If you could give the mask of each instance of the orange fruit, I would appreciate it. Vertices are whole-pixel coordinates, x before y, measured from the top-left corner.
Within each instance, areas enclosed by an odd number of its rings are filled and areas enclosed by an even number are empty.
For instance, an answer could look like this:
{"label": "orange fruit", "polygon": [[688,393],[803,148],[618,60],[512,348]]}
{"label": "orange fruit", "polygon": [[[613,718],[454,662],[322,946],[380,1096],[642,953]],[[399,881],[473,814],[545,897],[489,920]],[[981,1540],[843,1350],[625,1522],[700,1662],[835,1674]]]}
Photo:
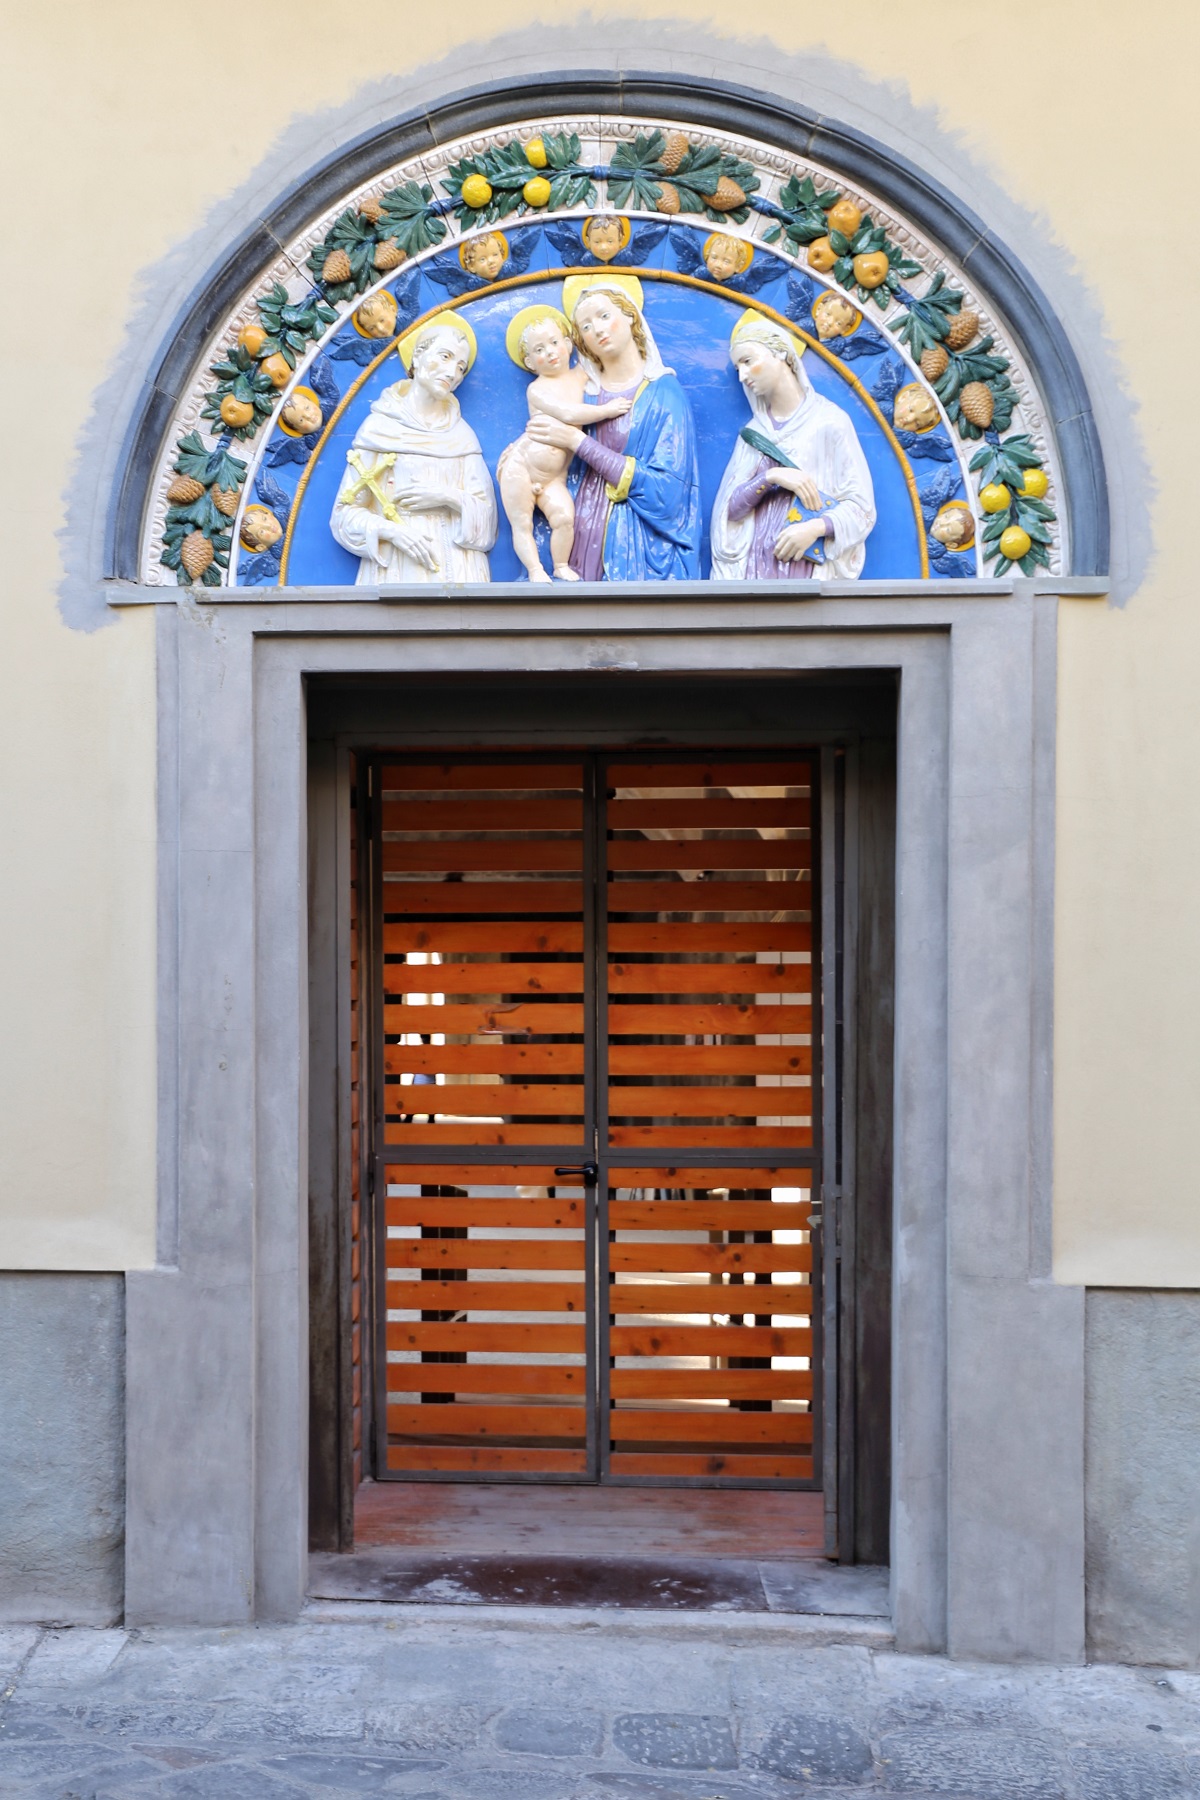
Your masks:
{"label": "orange fruit", "polygon": [[478,210],[486,206],[491,199],[493,190],[490,183],[480,174],[476,173],[468,176],[462,184],[461,195],[464,204],[473,210]]}
{"label": "orange fruit", "polygon": [[292,370],[282,353],[276,353],[264,359],[260,366],[262,372],[266,374],[275,388],[280,389],[286,386],[292,375]]}
{"label": "orange fruit", "polygon": [[1032,468],[1025,471],[1023,484],[1019,491],[1022,496],[1040,499],[1044,497],[1048,489],[1049,483],[1047,473],[1041,468]]}
{"label": "orange fruit", "polygon": [[861,287],[870,290],[877,288],[886,280],[889,270],[889,261],[887,255],[881,251],[861,253],[853,258],[853,268],[855,279]]}
{"label": "orange fruit", "polygon": [[531,178],[525,183],[522,191],[525,202],[532,207],[544,207],[550,199],[551,191],[551,183],[544,177],[539,175]]}
{"label": "orange fruit", "polygon": [[822,273],[830,271],[838,259],[827,236],[822,236],[808,245],[807,258],[809,266]]}
{"label": "orange fruit", "polygon": [[524,150],[527,161],[533,168],[544,169],[547,165],[548,159],[543,137],[536,136],[526,143]]}
{"label": "orange fruit", "polygon": [[1001,483],[992,483],[985,486],[980,493],[980,504],[984,511],[993,514],[1007,510],[1011,502],[1011,494],[1007,486]]}
{"label": "orange fruit", "polygon": [[238,335],[238,345],[252,357],[257,357],[265,342],[268,334],[263,326],[253,323],[248,323],[243,326]]}
{"label": "orange fruit", "polygon": [[254,408],[252,403],[238,399],[232,394],[228,394],[222,399],[219,410],[222,421],[231,428],[241,428],[249,424],[254,416]]}
{"label": "orange fruit", "polygon": [[1031,540],[1027,532],[1020,526],[1011,525],[1001,534],[999,545],[1002,555],[1012,562],[1019,562],[1028,552],[1031,546]]}
{"label": "orange fruit", "polygon": [[827,223],[830,229],[838,231],[848,238],[853,238],[860,228],[863,215],[861,209],[843,195],[827,213]]}

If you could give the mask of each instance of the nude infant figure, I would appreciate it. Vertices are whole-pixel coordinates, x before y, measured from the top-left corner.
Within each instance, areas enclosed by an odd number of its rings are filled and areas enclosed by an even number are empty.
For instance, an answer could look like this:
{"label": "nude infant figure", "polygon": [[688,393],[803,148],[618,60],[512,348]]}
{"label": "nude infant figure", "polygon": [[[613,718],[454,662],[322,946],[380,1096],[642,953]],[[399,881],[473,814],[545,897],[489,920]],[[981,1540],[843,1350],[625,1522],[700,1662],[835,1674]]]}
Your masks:
{"label": "nude infant figure", "polygon": [[[553,579],[541,564],[533,534],[534,507],[541,511],[551,527],[551,559],[555,578],[571,581],[580,579],[568,564],[574,538],[574,504],[565,480],[573,453],[535,442],[525,433],[505,449],[496,465],[501,497],[512,531],[514,548],[531,581],[545,584]],[[526,394],[531,418],[541,412],[580,429],[628,413],[633,402],[625,397],[600,406],[583,404],[586,375],[582,368],[570,366],[574,346],[566,319],[550,309],[537,308],[537,315],[509,342],[512,358],[535,375]]]}

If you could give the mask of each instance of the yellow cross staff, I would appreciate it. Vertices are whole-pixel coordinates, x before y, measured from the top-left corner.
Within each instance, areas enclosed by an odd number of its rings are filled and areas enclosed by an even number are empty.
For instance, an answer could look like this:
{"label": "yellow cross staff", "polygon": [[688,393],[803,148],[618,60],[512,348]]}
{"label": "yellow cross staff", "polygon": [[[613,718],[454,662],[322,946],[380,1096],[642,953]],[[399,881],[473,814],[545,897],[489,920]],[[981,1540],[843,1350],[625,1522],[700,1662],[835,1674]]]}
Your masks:
{"label": "yellow cross staff", "polygon": [[365,466],[363,458],[357,451],[351,450],[348,455],[348,461],[357,472],[359,479],[348,484],[338,497],[343,504],[353,504],[365,487],[378,501],[384,517],[391,523],[401,523],[400,515],[393,503],[384,493],[380,484],[382,474],[394,465],[396,453],[389,453],[379,456],[369,468]]}

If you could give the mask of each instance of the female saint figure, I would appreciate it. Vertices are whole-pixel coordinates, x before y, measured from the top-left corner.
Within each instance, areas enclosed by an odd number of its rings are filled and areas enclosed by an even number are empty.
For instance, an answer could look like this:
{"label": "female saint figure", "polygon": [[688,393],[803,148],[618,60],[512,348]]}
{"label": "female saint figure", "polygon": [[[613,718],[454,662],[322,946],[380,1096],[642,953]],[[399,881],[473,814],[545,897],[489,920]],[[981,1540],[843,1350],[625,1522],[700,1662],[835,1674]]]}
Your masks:
{"label": "female saint figure", "polygon": [[336,540],[361,559],[356,583],[487,582],[490,578],[488,555],[498,532],[495,492],[475,433],[462,417],[455,392],[475,359],[475,338],[470,326],[455,313],[442,313],[399,342],[398,352],[411,377],[386,389],[374,403],[347,456],[347,476],[334,504],[330,525]]}
{"label": "female saint figure", "polygon": [[784,327],[749,309],[732,332],[730,354],[754,416],[748,432],[739,437],[717,493],[711,527],[713,579],[807,579],[814,573],[813,549],[823,552],[823,572],[836,579],[858,579],[865,561],[865,541],[875,522],[876,512],[869,468],[848,413],[813,390],[802,367],[802,346]]}
{"label": "female saint figure", "polygon": [[583,404],[606,408],[622,398],[633,402],[629,411],[585,430],[542,412],[530,419],[525,433],[533,442],[572,453],[585,465],[575,496],[575,536],[569,565],[583,581],[698,579],[702,528],[694,425],[688,400],[676,376],[663,363],[642,309],[642,287],[638,278],[605,270],[592,275],[568,277],[564,284],[564,309],[588,374]]}

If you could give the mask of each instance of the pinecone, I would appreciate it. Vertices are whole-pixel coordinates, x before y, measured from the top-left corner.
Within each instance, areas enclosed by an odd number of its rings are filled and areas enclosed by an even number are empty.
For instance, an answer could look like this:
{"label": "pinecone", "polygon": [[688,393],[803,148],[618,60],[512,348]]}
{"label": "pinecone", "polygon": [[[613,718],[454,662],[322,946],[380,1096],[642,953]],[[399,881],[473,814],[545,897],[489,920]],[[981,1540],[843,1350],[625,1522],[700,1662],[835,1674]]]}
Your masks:
{"label": "pinecone", "polygon": [[363,201],[359,208],[360,217],[369,224],[373,225],[377,224],[382,215],[382,205],[379,199],[372,197]]}
{"label": "pinecone", "polygon": [[682,132],[676,131],[668,134],[665,148],[659,160],[659,166],[666,175],[672,175],[678,170],[689,151],[690,145],[687,135]]}
{"label": "pinecone", "polygon": [[949,355],[944,345],[938,344],[923,350],[920,359],[920,367],[927,380],[934,382],[944,373],[949,364]]}
{"label": "pinecone", "polygon": [[669,214],[677,214],[680,210],[680,201],[677,188],[672,183],[666,181],[659,183],[661,190],[660,196],[656,203],[656,208],[660,213]]}
{"label": "pinecone", "polygon": [[176,475],[167,489],[166,496],[169,503],[176,505],[188,505],[201,498],[205,491],[204,484],[190,476]]}
{"label": "pinecone", "polygon": [[349,256],[344,250],[335,249],[328,256],[323,266],[322,277],[325,283],[330,286],[339,285],[351,280],[353,272]]}
{"label": "pinecone", "polygon": [[239,489],[235,486],[227,489],[216,487],[212,488],[212,498],[214,506],[223,516],[231,518],[236,514],[239,500]]}
{"label": "pinecone", "polygon": [[718,212],[731,212],[745,204],[746,196],[744,190],[729,177],[722,175],[714,192],[704,196],[707,206]]}
{"label": "pinecone", "polygon": [[959,395],[959,405],[962,413],[971,423],[985,429],[992,423],[995,405],[994,397],[990,388],[984,382],[976,381],[965,385]]}
{"label": "pinecone", "polygon": [[182,565],[191,580],[198,580],[212,563],[214,558],[214,549],[212,543],[200,530],[192,532],[183,540],[180,553]]}
{"label": "pinecone", "polygon": [[387,272],[397,267],[405,259],[405,253],[394,238],[388,238],[381,241],[374,252],[373,264],[376,269],[382,272]]}
{"label": "pinecone", "polygon": [[951,350],[957,351],[962,349],[972,341],[979,329],[979,315],[970,309],[963,309],[949,319],[946,342]]}

